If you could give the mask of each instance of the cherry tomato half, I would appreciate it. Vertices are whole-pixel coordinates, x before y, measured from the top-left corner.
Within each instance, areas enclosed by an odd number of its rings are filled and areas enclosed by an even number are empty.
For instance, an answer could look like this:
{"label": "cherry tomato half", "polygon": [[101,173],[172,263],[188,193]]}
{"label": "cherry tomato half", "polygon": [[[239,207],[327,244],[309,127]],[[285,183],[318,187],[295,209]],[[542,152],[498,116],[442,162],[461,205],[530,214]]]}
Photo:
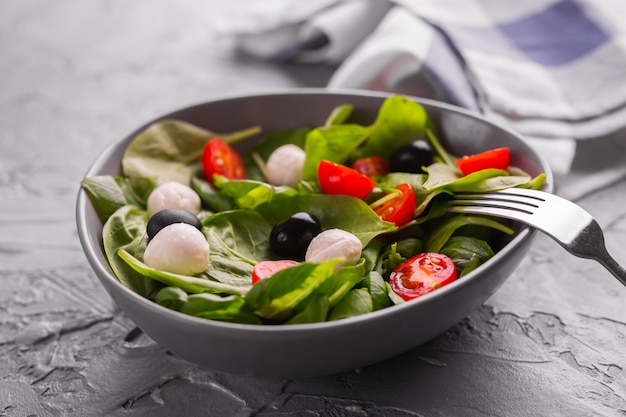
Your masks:
{"label": "cherry tomato half", "polygon": [[394,269],[390,275],[389,280],[390,285],[393,291],[405,300],[408,301],[431,292],[436,289],[453,282],[457,277],[454,263],[449,257],[443,254],[429,252],[419,254],[407,260]]}
{"label": "cherry tomato half", "polygon": [[399,227],[411,221],[414,215],[416,204],[416,199],[412,187],[408,184],[401,184],[396,187],[400,192],[393,197],[378,206],[374,207],[374,210],[383,220],[395,223]]}
{"label": "cherry tomato half", "polygon": [[318,182],[323,192],[327,194],[342,194],[351,196],[362,199],[366,197],[371,192],[375,185],[372,179],[349,167],[326,160],[322,160],[319,164],[318,169]]}
{"label": "cherry tomato half", "polygon": [[353,163],[352,168],[356,170],[362,174],[371,177],[377,177],[388,174],[390,171],[389,164],[387,160],[379,156],[368,156],[370,157],[359,158]]}
{"label": "cherry tomato half", "polygon": [[485,169],[494,168],[504,170],[508,169],[510,161],[510,149],[507,147],[502,147],[469,156],[464,156],[456,161],[458,167],[464,175],[466,175]]}
{"label": "cherry tomato half", "polygon": [[246,175],[245,166],[240,155],[224,141],[216,137],[209,140],[205,146],[201,158],[201,164],[205,177],[210,183],[214,183],[213,176],[216,174],[221,175],[229,179],[245,179]]}
{"label": "cherry tomato half", "polygon": [[285,260],[267,261],[263,261],[259,262],[253,267],[252,276],[252,284],[254,284],[260,280],[265,279],[271,277],[275,273],[283,269],[300,264],[297,261],[284,259]]}

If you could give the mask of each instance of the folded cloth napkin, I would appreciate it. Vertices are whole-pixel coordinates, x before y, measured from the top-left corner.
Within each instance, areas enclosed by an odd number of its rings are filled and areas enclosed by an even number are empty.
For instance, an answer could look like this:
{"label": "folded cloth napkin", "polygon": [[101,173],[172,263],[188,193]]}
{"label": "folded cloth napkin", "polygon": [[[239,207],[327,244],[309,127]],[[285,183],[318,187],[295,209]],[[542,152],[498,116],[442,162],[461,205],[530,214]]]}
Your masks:
{"label": "folded cloth napkin", "polygon": [[622,0],[527,0],[522,2],[495,0],[311,0],[291,3],[281,16],[266,20],[262,30],[238,34],[238,45],[241,50],[263,59],[305,62],[327,62],[338,66],[329,83],[328,88],[354,88],[380,90],[433,98],[480,112],[520,133],[547,158],[557,176],[557,192],[569,198],[575,199],[626,175],[626,18],[626,3]]}

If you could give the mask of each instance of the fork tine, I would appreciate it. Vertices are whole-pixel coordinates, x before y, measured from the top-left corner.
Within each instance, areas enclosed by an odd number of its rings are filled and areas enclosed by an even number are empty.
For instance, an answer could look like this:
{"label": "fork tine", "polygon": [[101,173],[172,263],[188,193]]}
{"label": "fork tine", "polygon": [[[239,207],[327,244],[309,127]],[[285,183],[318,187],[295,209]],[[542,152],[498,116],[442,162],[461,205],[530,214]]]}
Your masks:
{"label": "fork tine", "polygon": [[526,222],[532,225],[532,216],[534,212],[539,206],[543,199],[539,197],[525,193],[509,192],[501,192],[506,190],[480,193],[459,193],[455,194],[454,199],[449,202],[451,206],[446,211],[459,213],[488,215]]}

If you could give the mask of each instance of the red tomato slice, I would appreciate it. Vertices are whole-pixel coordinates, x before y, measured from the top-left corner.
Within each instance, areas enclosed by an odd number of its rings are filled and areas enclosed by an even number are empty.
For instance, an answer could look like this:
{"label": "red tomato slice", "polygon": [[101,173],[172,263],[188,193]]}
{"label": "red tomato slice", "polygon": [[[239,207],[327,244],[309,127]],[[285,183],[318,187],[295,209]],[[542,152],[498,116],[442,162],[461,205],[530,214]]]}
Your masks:
{"label": "red tomato slice", "polygon": [[351,196],[362,199],[368,195],[374,187],[375,183],[372,179],[349,167],[326,160],[322,160],[319,164],[318,169],[318,181],[323,192],[327,194],[342,194]]}
{"label": "red tomato slice", "polygon": [[416,199],[412,187],[408,184],[401,184],[395,188],[400,190],[400,193],[382,204],[374,208],[374,210],[383,220],[395,223],[399,227],[411,221],[414,216],[416,205]]}
{"label": "red tomato slice", "polygon": [[368,156],[370,157],[359,158],[353,163],[352,168],[356,170],[362,174],[371,177],[378,177],[390,173],[389,164],[387,160],[379,156]]}
{"label": "red tomato slice", "polygon": [[394,269],[389,278],[389,282],[393,291],[405,300],[408,301],[431,292],[436,289],[453,282],[457,277],[454,263],[449,257],[443,254],[435,253],[421,253],[407,260]]}
{"label": "red tomato slice", "polygon": [[458,167],[464,175],[466,175],[485,169],[493,168],[505,170],[508,169],[510,161],[510,149],[507,147],[503,147],[494,149],[484,152],[469,156],[464,156],[456,161]]}
{"label": "red tomato slice", "polygon": [[292,260],[288,260],[284,260],[268,261],[263,261],[259,262],[253,267],[252,276],[252,284],[254,284],[260,280],[265,279],[271,277],[275,273],[283,269],[299,264],[299,262]]}
{"label": "red tomato slice", "polygon": [[225,142],[221,139],[216,137],[209,140],[205,146],[201,158],[201,164],[205,177],[210,183],[214,183],[213,176],[216,174],[221,175],[229,179],[245,179],[246,175],[245,166],[242,159],[238,153]]}

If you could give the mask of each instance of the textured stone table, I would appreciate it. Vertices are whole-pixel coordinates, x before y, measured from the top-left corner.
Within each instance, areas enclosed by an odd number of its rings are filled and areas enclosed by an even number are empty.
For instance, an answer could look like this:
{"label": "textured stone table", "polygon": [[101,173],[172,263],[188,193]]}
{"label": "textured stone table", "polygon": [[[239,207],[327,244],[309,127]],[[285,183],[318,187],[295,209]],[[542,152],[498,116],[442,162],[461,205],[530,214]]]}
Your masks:
{"label": "textured stone table", "polygon": [[[587,416],[626,416],[626,289],[596,263],[571,257],[549,238],[540,235],[522,266],[486,304],[440,337],[404,355],[364,369],[330,377],[307,380],[256,379],[215,373],[174,357],[134,330],[134,324],[118,310],[96,279],[82,253],[75,230],[74,207],[80,179],[99,152],[146,120],[175,108],[221,96],[299,86],[324,86],[333,69],[319,66],[271,66],[235,54],[225,30],[231,25],[245,25],[261,2],[111,0],[87,1],[3,0],[0,9],[0,417],[12,416]],[[605,228],[608,247],[622,264],[626,264],[626,180],[579,200]]]}

